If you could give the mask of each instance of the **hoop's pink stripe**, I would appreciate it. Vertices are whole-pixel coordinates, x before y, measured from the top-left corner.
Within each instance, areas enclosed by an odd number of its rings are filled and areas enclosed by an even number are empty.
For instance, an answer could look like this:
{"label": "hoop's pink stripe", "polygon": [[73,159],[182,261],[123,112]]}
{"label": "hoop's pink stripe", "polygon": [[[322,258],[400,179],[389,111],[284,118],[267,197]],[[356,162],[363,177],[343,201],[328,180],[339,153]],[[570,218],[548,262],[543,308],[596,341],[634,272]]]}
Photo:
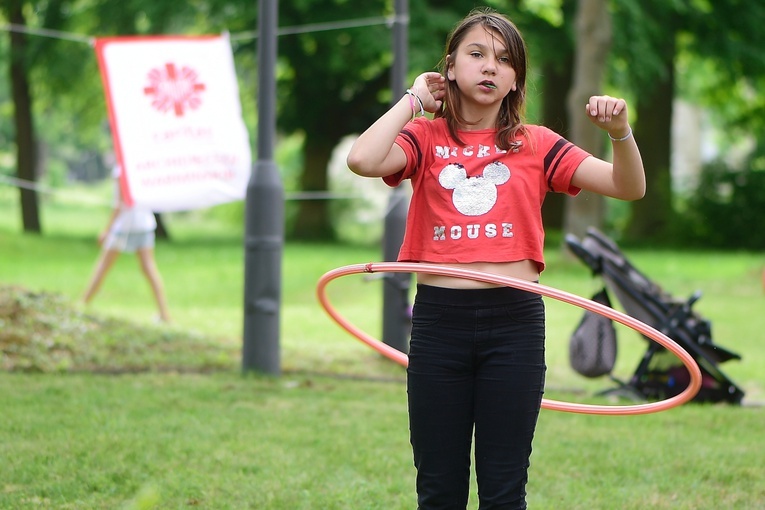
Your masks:
{"label": "hoop's pink stripe", "polygon": [[564,402],[547,399],[542,399],[542,407],[553,410],[585,414],[610,415],[628,415],[647,414],[666,410],[690,401],[699,391],[702,381],[701,372],[696,362],[686,351],[670,338],[648,325],[632,317],[596,302],[561,290],[520,279],[477,271],[429,264],[396,262],[381,262],[344,266],[325,273],[319,280],[317,286],[317,296],[325,311],[344,329],[361,341],[388,358],[405,367],[408,365],[408,355],[372,337],[351,323],[335,310],[327,298],[326,287],[329,282],[343,276],[361,273],[390,272],[421,273],[454,277],[507,286],[553,298],[602,315],[633,329],[659,343],[679,358],[690,373],[690,381],[688,387],[678,395],[661,401],[651,403],[621,406],[597,405]]}

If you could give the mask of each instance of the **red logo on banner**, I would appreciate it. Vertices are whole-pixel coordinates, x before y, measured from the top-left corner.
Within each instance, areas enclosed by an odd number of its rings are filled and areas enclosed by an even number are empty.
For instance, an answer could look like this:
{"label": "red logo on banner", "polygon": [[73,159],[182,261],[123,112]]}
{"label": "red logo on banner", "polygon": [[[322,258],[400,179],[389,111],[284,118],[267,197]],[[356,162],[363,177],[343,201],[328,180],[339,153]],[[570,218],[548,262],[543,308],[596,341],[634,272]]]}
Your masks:
{"label": "red logo on banner", "polygon": [[197,82],[198,76],[196,71],[187,67],[182,67],[179,72],[174,63],[167,63],[164,70],[155,68],[148,73],[149,85],[144,88],[144,93],[153,97],[152,106],[163,113],[172,109],[176,116],[183,116],[186,108],[197,109],[201,104],[200,92],[205,91],[205,84]]}

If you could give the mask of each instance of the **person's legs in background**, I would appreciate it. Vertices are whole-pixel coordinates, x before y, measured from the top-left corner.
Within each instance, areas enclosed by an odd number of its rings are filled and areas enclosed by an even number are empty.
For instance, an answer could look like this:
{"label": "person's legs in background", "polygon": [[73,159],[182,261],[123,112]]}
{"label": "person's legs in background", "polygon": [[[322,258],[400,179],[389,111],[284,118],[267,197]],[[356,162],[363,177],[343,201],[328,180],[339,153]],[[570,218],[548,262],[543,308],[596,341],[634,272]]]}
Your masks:
{"label": "person's legs in background", "polygon": [[104,249],[101,252],[90,280],[82,299],[83,303],[88,304],[93,298],[99,290],[107,274],[120,254],[120,251],[113,249]]}
{"label": "person's legs in background", "polygon": [[159,312],[159,319],[163,322],[170,322],[170,316],[165,295],[163,282],[155,261],[153,248],[149,247],[145,247],[135,250],[140,263],[141,269],[150,284]]}

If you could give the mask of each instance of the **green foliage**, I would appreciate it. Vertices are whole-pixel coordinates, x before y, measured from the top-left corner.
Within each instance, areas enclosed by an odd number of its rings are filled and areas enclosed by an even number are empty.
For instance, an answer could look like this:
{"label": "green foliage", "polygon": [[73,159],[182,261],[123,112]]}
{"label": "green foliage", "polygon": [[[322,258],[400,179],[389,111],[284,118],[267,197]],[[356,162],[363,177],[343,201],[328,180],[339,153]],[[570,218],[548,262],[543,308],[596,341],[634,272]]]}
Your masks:
{"label": "green foliage", "polygon": [[667,58],[672,58],[672,54],[667,53],[667,47],[673,47],[677,21],[675,10],[678,2],[668,2],[664,0],[626,0],[611,2],[613,29],[613,48],[611,60],[611,78],[621,90],[633,93],[654,86],[657,82],[666,78],[668,72],[666,68]]}
{"label": "green foliage", "polygon": [[[257,132],[255,92],[257,85],[256,38],[249,36],[257,27],[257,2],[202,0],[182,2],[87,0],[26,0],[24,12],[30,27],[57,30],[74,37],[64,39],[27,35],[36,125],[43,146],[48,185],[58,186],[68,175],[90,180],[108,172],[104,159],[112,144],[105,128],[106,110],[101,82],[92,48],[84,41],[93,36],[177,33],[196,34],[228,31],[235,36],[233,43],[244,115],[253,142]],[[765,130],[764,67],[762,56],[765,4],[759,1],[746,6],[745,16],[738,0],[626,0],[610,3],[614,21],[614,46],[609,88],[629,97],[642,98],[646,89],[666,76],[667,47],[677,46],[676,72],[679,95],[713,110],[714,122],[732,138],[746,132],[761,138]],[[278,129],[319,141],[318,145],[332,146],[345,135],[362,130],[378,117],[390,101],[389,67],[392,61],[390,26],[373,26],[287,35],[279,37],[278,89]],[[491,0],[484,2],[510,15],[524,32],[532,54],[531,88],[542,90],[544,64],[564,65],[574,46],[571,34],[575,0]],[[407,57],[411,75],[437,67],[446,36],[456,21],[477,4],[468,0],[433,1],[410,2],[409,49]],[[392,15],[392,1],[303,0],[280,3],[279,24],[283,27]],[[13,112],[5,66],[0,67],[0,173],[14,173]],[[0,37],[0,61],[7,62],[8,40]],[[537,118],[541,101],[530,101],[530,120]],[[303,157],[298,176],[309,161],[317,160]],[[289,216],[294,218],[297,204],[289,204]],[[323,171],[320,164],[312,163],[311,172]],[[286,175],[291,187],[294,175]],[[303,186],[297,178],[295,190]]]}
{"label": "green foliage", "polygon": [[765,133],[765,95],[757,92],[765,89],[765,75],[742,75],[734,77],[719,72],[719,66],[714,60],[700,57],[688,52],[682,52],[676,62],[677,69],[678,87],[685,99],[706,109],[719,134],[719,145],[724,148],[737,143],[744,137],[754,134],[757,138],[764,138],[761,134]]}
{"label": "green foliage", "polygon": [[765,237],[760,233],[765,232],[765,164],[765,155],[749,159],[742,170],[733,170],[725,163],[718,160],[704,166],[700,178],[700,182],[694,194],[688,199],[687,204],[677,221],[678,233],[676,240],[686,245],[708,247],[733,250],[765,250]]}
{"label": "green foliage", "polygon": [[[341,30],[318,31],[285,36],[279,39],[280,64],[288,68],[279,81],[279,126],[286,132],[304,131],[307,137],[314,137],[335,144],[343,135],[366,128],[384,109],[377,99],[377,91],[386,84],[391,60],[390,46],[391,38],[390,31],[384,24]],[[379,0],[361,3],[338,0],[313,0],[298,2],[280,3],[280,23],[293,26],[379,16],[390,14],[387,2]]]}
{"label": "green foliage", "polygon": [[621,90],[634,94],[638,98],[669,74],[666,57],[674,57],[675,74],[678,83],[677,96],[687,98],[711,109],[718,124],[724,129],[734,126],[749,132],[765,133],[762,113],[765,109],[760,91],[765,71],[765,61],[759,48],[765,46],[765,31],[760,29],[765,21],[765,3],[757,2],[747,6],[742,16],[742,4],[737,0],[710,1],[706,0],[625,0],[611,3],[614,26],[614,48],[612,62],[612,79]]}
{"label": "green foliage", "polygon": [[563,8],[564,0],[526,0],[521,2],[522,9],[534,14],[534,16],[547,22],[552,26],[561,27],[564,22]]}

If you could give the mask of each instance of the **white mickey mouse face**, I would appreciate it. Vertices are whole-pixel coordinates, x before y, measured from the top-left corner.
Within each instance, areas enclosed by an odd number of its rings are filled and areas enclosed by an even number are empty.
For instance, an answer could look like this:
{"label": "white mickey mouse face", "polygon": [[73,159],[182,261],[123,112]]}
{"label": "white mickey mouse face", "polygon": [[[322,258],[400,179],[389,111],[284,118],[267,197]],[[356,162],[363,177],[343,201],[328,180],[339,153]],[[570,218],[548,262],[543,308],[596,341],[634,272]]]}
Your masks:
{"label": "white mickey mouse face", "polygon": [[509,168],[501,162],[492,162],[484,167],[483,176],[468,177],[464,166],[460,164],[450,164],[443,168],[439,175],[439,183],[446,189],[453,189],[452,201],[456,209],[465,216],[477,216],[482,215],[490,211],[497,201],[497,186],[503,184],[509,180],[511,174]]}

